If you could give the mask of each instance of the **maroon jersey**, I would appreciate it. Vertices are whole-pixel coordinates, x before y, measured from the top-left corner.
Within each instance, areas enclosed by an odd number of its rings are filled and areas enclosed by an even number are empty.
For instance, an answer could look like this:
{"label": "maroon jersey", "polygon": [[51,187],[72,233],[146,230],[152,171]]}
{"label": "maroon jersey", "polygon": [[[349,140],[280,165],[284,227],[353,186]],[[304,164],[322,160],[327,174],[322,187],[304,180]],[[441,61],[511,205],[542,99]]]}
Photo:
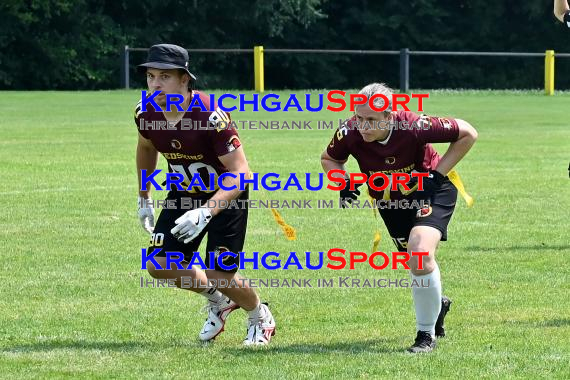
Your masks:
{"label": "maroon jersey", "polygon": [[[430,143],[449,142],[457,141],[458,135],[458,127],[456,119],[432,117],[424,115],[420,116],[412,112],[406,111],[398,111],[393,116],[393,126],[388,137],[383,141],[365,142],[357,128],[352,125],[356,119],[356,115],[344,123],[337,131],[327,149],[329,156],[336,160],[345,161],[351,154],[357,161],[361,172],[370,176],[374,173],[379,172],[386,174],[391,178],[391,173],[409,173],[413,171],[424,172],[435,168],[441,158]],[[376,199],[402,199],[406,197],[401,193],[400,189],[392,192],[389,185],[384,192],[373,191],[369,186],[370,195]],[[378,182],[374,183],[378,186],[382,185],[380,178]]]}
{"label": "maroon jersey", "polygon": [[[198,93],[206,111],[196,107],[185,113],[182,120],[175,125],[169,125],[163,113],[154,109],[152,105],[147,104],[145,113],[141,111],[141,101],[137,105],[135,112],[135,122],[140,133],[144,138],[149,139],[157,150],[164,156],[168,163],[170,172],[180,173],[184,176],[183,187],[187,189],[193,177],[197,172],[208,189],[204,191],[196,186],[188,189],[189,196],[204,198],[211,197],[216,190],[210,190],[209,173],[214,173],[216,180],[219,175],[229,171],[217,158],[236,150],[241,144],[236,129],[227,127],[231,120],[229,113],[222,111],[214,103],[210,109],[209,97],[198,91],[194,91],[194,94]],[[213,127],[210,122],[217,123],[218,128]],[[217,183],[211,187],[218,189]],[[228,124],[220,123],[222,121]]]}

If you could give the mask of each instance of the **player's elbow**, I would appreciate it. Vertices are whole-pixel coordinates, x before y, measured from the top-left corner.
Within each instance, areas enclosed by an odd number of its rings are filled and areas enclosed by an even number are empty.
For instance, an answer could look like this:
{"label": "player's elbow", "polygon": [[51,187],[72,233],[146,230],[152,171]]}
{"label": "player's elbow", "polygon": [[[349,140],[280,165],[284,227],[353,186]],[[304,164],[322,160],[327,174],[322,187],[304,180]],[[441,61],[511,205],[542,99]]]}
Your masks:
{"label": "player's elbow", "polygon": [[566,13],[570,10],[570,6],[569,6],[567,1],[565,0],[555,0],[554,3],[554,7],[553,12],[556,18],[561,22],[565,22],[564,18]]}
{"label": "player's elbow", "polygon": [[327,156],[329,156],[325,153],[327,152],[325,151],[321,154],[320,159],[322,165],[323,165],[325,160],[327,160]]}
{"label": "player's elbow", "polygon": [[477,141],[478,137],[478,133],[476,129],[473,126],[469,125],[469,127],[470,127],[468,132],[470,137],[473,142]]}
{"label": "player's elbow", "polygon": [[460,132],[460,138],[463,138],[473,142],[471,143],[474,143],[477,139],[478,137],[478,133],[476,129],[468,122],[464,120],[458,120]]}
{"label": "player's elbow", "polygon": [[333,163],[333,161],[326,151],[324,151],[321,155],[320,159],[321,161],[321,165],[323,169],[325,172],[329,170],[330,170],[331,163]]}

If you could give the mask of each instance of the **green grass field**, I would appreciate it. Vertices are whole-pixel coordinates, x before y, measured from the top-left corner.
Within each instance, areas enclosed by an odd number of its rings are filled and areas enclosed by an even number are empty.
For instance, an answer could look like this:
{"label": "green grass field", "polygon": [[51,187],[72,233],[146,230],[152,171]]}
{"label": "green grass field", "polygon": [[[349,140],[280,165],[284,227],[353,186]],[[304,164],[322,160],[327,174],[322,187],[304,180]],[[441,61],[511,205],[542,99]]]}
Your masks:
{"label": "green grass field", "polygon": [[[205,299],[183,290],[140,288],[139,278],[151,278],[140,269],[140,249],[148,243],[136,214],[137,189],[134,156],[137,133],[132,117],[138,91],[105,92],[2,92],[0,96],[0,205],[0,236],[3,266],[0,288],[0,377],[9,378],[246,378],[566,378],[570,377],[570,260],[568,163],[570,155],[569,93],[547,97],[538,92],[432,92],[424,112],[440,116],[455,116],[469,121],[479,130],[479,141],[457,169],[477,203],[469,210],[460,199],[450,227],[449,241],[440,246],[438,257],[446,294],[455,301],[446,323],[448,332],[432,355],[412,356],[403,352],[416,335],[411,289],[309,289],[261,288],[261,296],[270,303],[279,327],[269,349],[246,349],[240,345],[245,335],[245,314],[240,310],[230,316],[225,332],[210,346],[202,346],[196,338],[206,316],[199,311]],[[287,242],[268,209],[251,210],[245,251],[320,251],[335,247],[369,252],[376,223],[371,210],[281,210],[286,221],[297,229],[298,240]],[[240,130],[251,168],[261,173],[321,172],[319,157],[334,132],[323,130]],[[254,278],[335,278],[339,276],[408,278],[405,270],[376,272],[363,266],[353,271],[243,271],[246,276]],[[334,113],[260,113],[233,113],[234,119],[339,120]],[[334,199],[336,194],[328,190],[320,192],[251,192],[251,199]],[[394,246],[382,226],[381,250],[391,252]],[[358,168],[351,159],[349,169]]]}

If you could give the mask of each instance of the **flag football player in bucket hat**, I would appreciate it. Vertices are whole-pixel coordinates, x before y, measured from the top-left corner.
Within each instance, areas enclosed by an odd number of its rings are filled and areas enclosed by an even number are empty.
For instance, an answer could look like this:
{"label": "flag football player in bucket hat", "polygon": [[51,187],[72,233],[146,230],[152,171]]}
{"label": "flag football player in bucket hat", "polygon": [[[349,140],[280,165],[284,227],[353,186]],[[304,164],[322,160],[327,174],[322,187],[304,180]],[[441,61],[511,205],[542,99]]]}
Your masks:
{"label": "flag football player in bucket hat", "polygon": [[[248,200],[248,191],[240,191],[240,173],[249,178],[249,166],[236,129],[214,127],[221,121],[231,122],[230,114],[211,104],[207,94],[191,89],[196,77],[188,68],[189,59],[187,50],[179,46],[161,43],[150,48],[146,62],[140,65],[139,70],[145,72],[149,94],[161,93],[153,98],[160,111],[147,101],[143,112],[141,99],[135,110],[135,120],[139,133],[136,154],[136,163],[139,180],[139,218],[143,227],[151,236],[148,252],[161,249],[154,259],[160,268],[149,261],[146,268],[153,278],[175,280],[176,286],[198,293],[207,299],[208,317],[198,338],[203,341],[212,341],[223,331],[226,319],[231,312],[240,307],[248,313],[247,334],[243,345],[267,345],[275,333],[275,321],[266,303],[261,303],[257,294],[237,272],[246,234],[248,212],[247,207],[225,209],[220,206],[232,200]],[[166,159],[170,173],[176,173],[182,180],[182,190],[177,186],[172,185],[166,199],[175,202],[177,208],[164,208],[155,223],[154,205],[149,189],[142,190],[142,169],[151,174],[156,169],[159,153]],[[215,268],[204,269],[196,265],[189,265],[203,238],[207,238],[206,251],[200,256],[205,265],[211,262],[210,255],[221,256],[223,266],[235,269],[223,269],[215,259]],[[167,267],[166,252],[174,252],[183,254],[182,267],[175,263]],[[180,111],[174,104],[167,109],[166,94],[177,94],[183,98]],[[209,180],[212,173],[217,177],[224,173],[231,173],[235,176],[224,176],[223,189],[216,184],[212,187]],[[146,128],[153,123],[169,123],[169,128]],[[183,199],[190,198],[196,206],[181,208]],[[194,185],[195,176],[200,176],[207,188]],[[207,285],[217,283],[231,283],[239,286],[215,287]],[[191,106],[198,96],[205,108]],[[199,128],[181,128],[183,121]]]}

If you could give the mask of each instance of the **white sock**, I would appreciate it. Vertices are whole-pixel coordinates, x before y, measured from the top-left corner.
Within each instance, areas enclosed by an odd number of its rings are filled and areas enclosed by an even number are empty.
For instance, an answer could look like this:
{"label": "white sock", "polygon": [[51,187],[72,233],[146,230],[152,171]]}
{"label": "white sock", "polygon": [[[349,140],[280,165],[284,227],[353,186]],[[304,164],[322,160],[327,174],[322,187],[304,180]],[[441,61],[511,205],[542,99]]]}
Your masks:
{"label": "white sock", "polygon": [[219,303],[224,297],[224,296],[220,291],[215,288],[208,288],[203,291],[204,292],[198,293],[200,294],[208,299],[210,302],[215,303]]}
{"label": "white sock", "polygon": [[248,312],[248,318],[252,320],[257,320],[262,318],[265,316],[262,308],[261,307],[261,303],[259,302],[255,308],[249,311]]}
{"label": "white sock", "polygon": [[418,276],[412,275],[412,280],[417,282],[420,287],[413,287],[412,289],[416,315],[416,326],[418,331],[429,331],[432,336],[435,336],[435,326],[441,307],[441,298],[442,294],[441,287],[441,280],[439,268],[436,262],[434,271],[427,275]]}

